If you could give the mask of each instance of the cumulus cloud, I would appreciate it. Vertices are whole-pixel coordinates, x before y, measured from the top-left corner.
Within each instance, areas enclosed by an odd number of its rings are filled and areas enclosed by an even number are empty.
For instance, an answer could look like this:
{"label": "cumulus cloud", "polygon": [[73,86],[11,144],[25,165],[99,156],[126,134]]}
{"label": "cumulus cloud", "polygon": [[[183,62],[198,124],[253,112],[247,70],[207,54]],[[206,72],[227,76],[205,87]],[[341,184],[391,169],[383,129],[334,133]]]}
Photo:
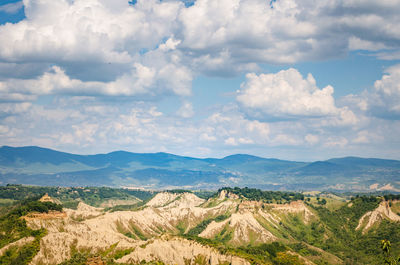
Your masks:
{"label": "cumulus cloud", "polygon": [[84,82],[78,79],[73,79],[66,74],[64,69],[54,66],[42,75],[34,79],[9,79],[0,83],[0,93],[5,93],[10,100],[24,100],[35,99],[35,95],[63,94],[76,95],[96,95],[119,96],[157,96],[163,94],[173,94],[183,96],[189,96],[192,77],[190,71],[183,67],[178,67],[172,64],[169,64],[160,69],[145,66],[139,63],[133,65],[130,73],[123,74],[114,81],[109,82],[89,81]]}
{"label": "cumulus cloud", "polygon": [[181,5],[177,2],[161,3],[155,0],[147,1],[139,1],[134,8],[129,5],[128,1],[118,0],[112,6],[108,1],[96,0],[78,0],[74,1],[54,0],[38,1],[24,0],[26,19],[16,24],[7,24],[0,27],[0,42],[9,44],[0,50],[0,58],[9,61],[20,61],[31,60],[56,62],[63,61],[78,61],[111,62],[118,63],[130,61],[131,55],[143,48],[151,49],[157,46],[165,36],[170,35],[178,11]]}
{"label": "cumulus cloud", "polygon": [[386,74],[382,76],[382,79],[378,80],[374,83],[374,91],[368,95],[369,97],[369,107],[373,114],[386,118],[400,119],[400,65],[396,65],[386,69]]}
{"label": "cumulus cloud", "polygon": [[387,68],[381,79],[375,81],[372,88],[364,91],[357,95],[350,94],[344,97],[341,101],[346,105],[352,108],[352,109],[370,117],[376,117],[381,119],[394,120],[400,119],[400,63]]}
{"label": "cumulus cloud", "polygon": [[[400,133],[399,124],[388,120],[400,117],[399,66],[389,68],[384,76],[374,84],[374,90],[335,101],[332,86],[319,88],[311,74],[304,78],[295,68],[275,73],[260,74],[262,64],[282,64],[321,60],[340,57],[353,50],[367,50],[373,55],[389,60],[399,58],[400,50],[400,4],[398,0],[372,1],[351,0],[347,1],[289,0],[266,1],[262,0],[217,0],[177,1],[139,0],[132,6],[125,0],[23,0],[26,18],[17,23],[0,25],[0,137],[2,143],[19,145],[36,144],[68,150],[80,148],[86,152],[128,148],[135,151],[166,151],[180,153],[195,152],[216,154],[216,150],[243,151],[259,149],[261,153],[274,146],[311,146],[327,150],[338,150],[356,145],[379,143],[381,148],[385,142],[394,142],[391,132]],[[249,72],[232,108],[220,109],[213,107],[203,111],[202,118],[195,116],[190,100],[192,80],[201,75],[218,76],[231,76]],[[155,100],[171,95],[178,97],[182,104],[177,112],[167,115],[159,110]],[[1,6],[0,11],[12,13],[22,6],[18,4]],[[386,129],[377,130],[376,124]]]}
{"label": "cumulus cloud", "polygon": [[314,0],[300,1],[295,0],[270,2],[261,0],[238,1],[227,1],[197,0],[193,6],[182,10],[179,17],[182,25],[180,34],[176,34],[182,39],[181,46],[193,52],[195,66],[200,69],[205,65],[223,73],[221,65],[230,68],[233,62],[236,67],[252,67],[250,63],[292,63],[307,60],[320,60],[344,55],[350,50],[360,50],[378,51],[382,49],[390,49],[394,52],[400,49],[400,36],[398,26],[399,1],[332,1],[328,3]]}
{"label": "cumulus cloud", "polygon": [[236,99],[241,105],[250,115],[258,118],[269,117],[317,117],[321,116],[336,115],[341,111],[335,106],[335,102],[333,96],[334,89],[330,86],[320,89],[316,86],[316,82],[312,75],[308,74],[307,78],[303,79],[302,75],[295,69],[292,68],[287,70],[283,70],[275,74],[262,74],[258,75],[251,73],[246,75],[246,82],[242,84],[242,89],[238,94]]}
{"label": "cumulus cloud", "polygon": [[[28,76],[40,78],[50,74],[44,71],[50,67],[63,70],[64,80],[70,79],[68,90],[80,91],[83,95],[94,93],[93,85],[98,87],[99,94],[134,94],[143,90],[152,94],[164,94],[164,90],[157,87],[166,87],[176,94],[190,94],[190,85],[192,78],[191,71],[179,63],[179,54],[172,54],[175,47],[180,42],[167,37],[172,36],[178,12],[184,5],[179,2],[140,1],[133,7],[127,1],[121,0],[112,2],[104,0],[84,0],[68,1],[60,0],[34,1],[24,0],[26,18],[18,23],[0,26],[0,45],[5,48],[0,50],[0,57],[2,72],[14,72],[15,67],[30,64],[25,73],[14,77],[24,79]],[[154,59],[148,59],[156,53],[161,63]],[[64,93],[64,89],[52,89],[53,92]],[[105,82],[108,84],[92,83],[94,82]],[[6,75],[6,79],[15,74]],[[42,73],[36,70],[42,68]],[[148,54],[153,51],[153,55]]]}
{"label": "cumulus cloud", "polygon": [[[299,159],[320,158],[323,152],[327,156],[348,155],[348,152],[343,152],[343,148],[355,155],[357,151],[367,149],[364,154],[378,154],[376,150],[380,150],[379,154],[389,154],[394,150],[392,144],[400,131],[400,124],[385,120],[372,120],[357,126],[341,127],[323,124],[324,119],[287,120],[270,122],[249,119],[234,105],[213,111],[204,118],[190,119],[173,114],[167,114],[160,111],[155,103],[142,102],[120,101],[116,104],[108,101],[100,101],[94,97],[85,97],[57,96],[50,104],[42,106],[29,103],[0,103],[0,142],[10,145],[39,145],[67,151],[89,153],[107,152],[120,149],[137,152],[158,152],[162,150],[173,153],[196,156],[222,156],[234,153],[250,153],[273,157]],[[306,155],[302,150],[312,147],[314,151]]]}
{"label": "cumulus cloud", "polygon": [[[73,78],[101,81],[106,78],[110,81],[125,73],[130,73],[130,64],[141,63],[150,67],[149,62],[143,63],[145,54],[158,49],[158,54],[175,50],[181,64],[195,73],[204,73],[210,75],[227,75],[256,70],[259,63],[290,63],[331,58],[343,55],[350,50],[364,49],[378,52],[377,56],[384,56],[380,50],[385,49],[386,57],[399,52],[400,44],[399,19],[397,15],[400,11],[398,1],[332,1],[328,4],[317,0],[298,1],[300,0],[277,1],[251,0],[245,1],[233,0],[198,0],[187,5],[179,1],[138,0],[135,5],[131,5],[125,0],[110,1],[106,0],[46,0],[40,1],[24,0],[26,18],[18,23],[0,26],[0,61],[11,63],[29,63],[57,65],[65,70]],[[165,75],[173,71],[166,69]],[[163,60],[166,65],[172,62]]]}

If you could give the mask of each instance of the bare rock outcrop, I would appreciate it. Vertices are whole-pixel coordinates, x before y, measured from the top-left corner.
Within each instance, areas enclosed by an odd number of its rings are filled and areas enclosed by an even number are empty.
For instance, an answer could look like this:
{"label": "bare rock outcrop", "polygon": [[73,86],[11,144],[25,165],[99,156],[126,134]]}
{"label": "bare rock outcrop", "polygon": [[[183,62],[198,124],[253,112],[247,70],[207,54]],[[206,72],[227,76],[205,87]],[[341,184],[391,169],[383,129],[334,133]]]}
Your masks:
{"label": "bare rock outcrop", "polygon": [[357,225],[356,230],[358,230],[362,228],[363,233],[364,233],[376,223],[379,222],[384,219],[387,219],[398,222],[400,221],[400,216],[394,213],[391,209],[388,201],[382,201],[376,209],[365,214],[360,218],[358,226]]}
{"label": "bare rock outcrop", "polygon": [[215,265],[227,262],[233,265],[247,265],[249,262],[239,257],[221,254],[214,249],[189,240],[178,238],[167,239],[165,238],[160,238],[142,247],[137,248],[131,253],[118,260],[118,262],[129,263],[139,263],[143,260],[148,261],[157,260],[162,261],[166,264],[179,264],[177,265],[195,264],[195,259],[201,259],[207,263],[205,264]]}
{"label": "bare rock outcrop", "polygon": [[221,222],[211,222],[203,232],[199,234],[200,237],[211,238],[222,231],[224,228],[233,231],[233,235],[230,241],[233,244],[254,243],[258,242],[258,243],[275,241],[277,238],[270,232],[260,225],[260,223],[255,219],[253,214],[249,212],[244,213],[235,213],[229,218]]}
{"label": "bare rock outcrop", "polygon": [[304,220],[307,224],[310,221],[313,216],[315,216],[311,211],[311,210],[307,208],[303,201],[293,201],[288,204],[273,204],[273,210],[285,213],[291,213],[304,214]]}

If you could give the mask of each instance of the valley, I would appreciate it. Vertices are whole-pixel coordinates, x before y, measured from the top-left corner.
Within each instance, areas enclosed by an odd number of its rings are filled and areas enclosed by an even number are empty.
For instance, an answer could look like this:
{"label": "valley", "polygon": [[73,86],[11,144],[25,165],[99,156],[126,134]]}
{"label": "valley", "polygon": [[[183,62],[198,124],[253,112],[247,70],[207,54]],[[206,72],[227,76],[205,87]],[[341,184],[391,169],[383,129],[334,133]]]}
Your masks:
{"label": "valley", "polygon": [[[62,210],[51,210],[43,212],[25,210],[20,217],[14,217],[22,223],[18,229],[11,229],[6,217],[10,218],[3,206],[0,230],[15,235],[8,239],[1,233],[0,258],[1,264],[10,264],[24,252],[24,247],[36,244],[37,248],[22,264],[233,264],[382,264],[383,257],[379,241],[386,238],[392,242],[393,255],[399,255],[400,224],[400,202],[397,195],[385,196],[353,196],[323,192],[308,193],[284,192],[270,192],[247,188],[224,188],[213,193],[176,190],[154,192],[83,187],[79,188],[35,187],[9,185],[0,189],[1,200],[9,200],[13,197],[18,199],[7,205],[19,213],[18,207],[25,207],[27,198],[21,197],[34,195],[39,199],[44,190],[50,195],[45,203],[63,206]],[[77,196],[75,206],[71,202],[71,195]],[[110,201],[123,204],[110,207]],[[39,209],[35,202],[27,202]],[[95,203],[93,196],[100,198]]]}

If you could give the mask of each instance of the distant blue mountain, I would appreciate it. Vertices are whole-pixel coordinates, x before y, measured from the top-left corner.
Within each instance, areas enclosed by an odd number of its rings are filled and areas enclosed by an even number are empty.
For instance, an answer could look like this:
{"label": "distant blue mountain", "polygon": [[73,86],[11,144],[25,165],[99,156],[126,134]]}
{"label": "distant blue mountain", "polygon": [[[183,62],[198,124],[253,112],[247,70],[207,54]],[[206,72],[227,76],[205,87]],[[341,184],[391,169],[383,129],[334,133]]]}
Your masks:
{"label": "distant blue mountain", "polygon": [[197,189],[218,188],[222,186],[238,186],[259,187],[267,189],[285,190],[350,190],[365,191],[369,190],[371,185],[376,188],[400,190],[400,161],[370,158],[349,157],[329,159],[325,161],[307,162],[299,162],[260,157],[244,154],[236,154],[219,159],[215,158],[202,159],[175,155],[166,153],[134,153],[122,151],[111,152],[107,154],[85,155],[77,155],[34,146],[20,147],[2,146],[0,150],[0,185],[16,183],[38,185],[75,186],[120,186],[157,188],[180,187]]}

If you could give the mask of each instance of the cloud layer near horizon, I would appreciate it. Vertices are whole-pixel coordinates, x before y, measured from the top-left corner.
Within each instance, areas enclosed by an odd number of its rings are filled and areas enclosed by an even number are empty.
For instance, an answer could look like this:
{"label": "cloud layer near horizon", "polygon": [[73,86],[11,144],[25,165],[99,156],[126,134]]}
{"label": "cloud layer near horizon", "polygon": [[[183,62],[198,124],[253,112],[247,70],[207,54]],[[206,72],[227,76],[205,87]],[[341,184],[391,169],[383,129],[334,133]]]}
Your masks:
{"label": "cloud layer near horizon", "polygon": [[[33,144],[79,152],[100,152],[122,149],[133,151],[165,151],[191,155],[216,156],[237,152],[267,155],[280,148],[280,157],[301,158],[302,150],[324,156],[356,154],[396,157],[395,135],[399,132],[400,103],[400,65],[394,65],[378,80],[362,93],[337,99],[332,86],[319,87],[312,73],[304,77],[297,69],[286,67],[286,64],[339,58],[354,50],[363,50],[378,59],[393,60],[400,54],[400,1],[332,1],[325,3],[315,0],[296,1],[230,0],[198,0],[189,5],[181,1],[138,0],[134,5],[122,0],[23,0],[26,19],[17,23],[0,25],[0,138],[1,144],[18,145]],[[232,89],[238,91],[227,106],[210,108],[199,117],[192,103],[192,83],[198,76],[227,77],[245,75],[245,81]],[[175,112],[163,113],[158,105],[163,99],[176,97],[181,104]],[[280,64],[283,70],[272,73],[262,71],[262,64]],[[0,12],[14,12],[22,6],[19,2],[11,6],[0,6]]]}

